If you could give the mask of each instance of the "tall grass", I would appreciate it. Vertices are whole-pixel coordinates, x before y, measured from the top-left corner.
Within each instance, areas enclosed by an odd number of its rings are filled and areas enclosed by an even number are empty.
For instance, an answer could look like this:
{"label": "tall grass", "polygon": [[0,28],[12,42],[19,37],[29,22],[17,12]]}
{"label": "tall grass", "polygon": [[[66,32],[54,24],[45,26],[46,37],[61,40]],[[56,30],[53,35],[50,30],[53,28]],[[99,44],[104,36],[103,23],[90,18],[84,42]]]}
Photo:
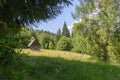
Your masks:
{"label": "tall grass", "polygon": [[[5,71],[2,70],[2,68],[0,68],[0,75],[2,77],[0,80],[120,80],[120,67],[119,65],[115,65],[98,61],[96,59],[92,59],[92,57],[88,55],[79,54],[70,52],[63,51],[51,50],[41,50],[40,52],[32,51],[25,49],[24,51],[26,52],[28,56],[26,56],[22,57],[22,63],[15,64],[11,65],[6,68],[5,69],[4,67]],[[1,72],[6,72],[7,75],[6,75],[2,73]],[[9,71],[10,70],[13,72],[9,73]]]}

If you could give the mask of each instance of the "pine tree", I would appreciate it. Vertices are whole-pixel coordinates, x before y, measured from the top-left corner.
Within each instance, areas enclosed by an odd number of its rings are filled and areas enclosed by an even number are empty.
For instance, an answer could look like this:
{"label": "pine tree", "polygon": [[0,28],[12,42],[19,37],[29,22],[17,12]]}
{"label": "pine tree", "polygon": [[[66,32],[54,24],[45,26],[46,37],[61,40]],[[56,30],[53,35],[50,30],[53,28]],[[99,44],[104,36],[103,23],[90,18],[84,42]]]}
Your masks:
{"label": "pine tree", "polygon": [[7,0],[3,1],[5,0],[0,0],[0,27],[2,22],[4,26],[5,23],[7,26],[8,27],[21,27],[21,25],[26,25],[27,23],[27,25],[35,23],[35,22],[46,21],[54,18],[60,14],[61,14],[62,10],[65,7],[63,6],[67,6],[71,4],[70,0],[51,0],[53,1],[49,0]]}
{"label": "pine tree", "polygon": [[70,37],[70,33],[67,27],[67,25],[65,21],[63,27],[62,32],[62,36]]}
{"label": "pine tree", "polygon": [[57,40],[59,40],[60,39],[62,34],[61,33],[61,29],[59,28],[57,32]]}

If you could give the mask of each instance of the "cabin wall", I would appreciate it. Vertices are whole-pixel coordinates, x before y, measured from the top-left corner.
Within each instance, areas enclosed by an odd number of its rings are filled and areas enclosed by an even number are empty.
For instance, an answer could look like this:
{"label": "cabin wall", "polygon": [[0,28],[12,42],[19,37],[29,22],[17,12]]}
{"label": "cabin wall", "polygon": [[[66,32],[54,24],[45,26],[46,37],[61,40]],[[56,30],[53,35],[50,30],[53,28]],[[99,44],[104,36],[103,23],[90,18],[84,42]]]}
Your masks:
{"label": "cabin wall", "polygon": [[40,51],[40,46],[36,46],[38,45],[34,46],[31,46],[30,48],[31,50]]}

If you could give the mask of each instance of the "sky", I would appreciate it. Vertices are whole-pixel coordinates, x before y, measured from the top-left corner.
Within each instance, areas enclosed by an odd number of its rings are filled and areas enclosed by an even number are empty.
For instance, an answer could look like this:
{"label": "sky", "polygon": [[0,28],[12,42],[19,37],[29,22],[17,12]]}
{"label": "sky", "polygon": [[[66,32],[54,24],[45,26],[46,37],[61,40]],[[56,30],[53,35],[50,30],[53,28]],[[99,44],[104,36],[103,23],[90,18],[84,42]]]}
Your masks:
{"label": "sky", "polygon": [[54,19],[53,20],[49,20],[49,21],[45,23],[46,22],[39,23],[37,24],[38,28],[35,29],[39,29],[42,30],[42,29],[46,31],[50,31],[51,32],[56,33],[59,27],[62,31],[62,28],[65,20],[69,29],[71,26],[75,21],[76,20],[72,18],[71,13],[72,11],[74,14],[76,3],[77,5],[77,0],[73,0],[72,4],[73,3],[74,4],[70,6],[63,9],[63,13],[59,15]]}

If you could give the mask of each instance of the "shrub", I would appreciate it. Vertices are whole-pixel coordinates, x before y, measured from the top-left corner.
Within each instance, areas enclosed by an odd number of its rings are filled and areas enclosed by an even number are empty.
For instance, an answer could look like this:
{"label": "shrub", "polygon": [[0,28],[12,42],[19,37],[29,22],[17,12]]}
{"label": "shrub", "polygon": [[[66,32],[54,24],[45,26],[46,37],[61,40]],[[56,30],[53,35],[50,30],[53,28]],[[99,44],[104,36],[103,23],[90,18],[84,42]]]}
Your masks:
{"label": "shrub", "polygon": [[70,38],[68,38],[64,36],[62,37],[61,37],[56,46],[56,49],[60,50],[64,50],[69,51],[72,49],[72,46]]}
{"label": "shrub", "polygon": [[49,44],[49,49],[54,49],[54,45],[52,41],[50,41]]}

